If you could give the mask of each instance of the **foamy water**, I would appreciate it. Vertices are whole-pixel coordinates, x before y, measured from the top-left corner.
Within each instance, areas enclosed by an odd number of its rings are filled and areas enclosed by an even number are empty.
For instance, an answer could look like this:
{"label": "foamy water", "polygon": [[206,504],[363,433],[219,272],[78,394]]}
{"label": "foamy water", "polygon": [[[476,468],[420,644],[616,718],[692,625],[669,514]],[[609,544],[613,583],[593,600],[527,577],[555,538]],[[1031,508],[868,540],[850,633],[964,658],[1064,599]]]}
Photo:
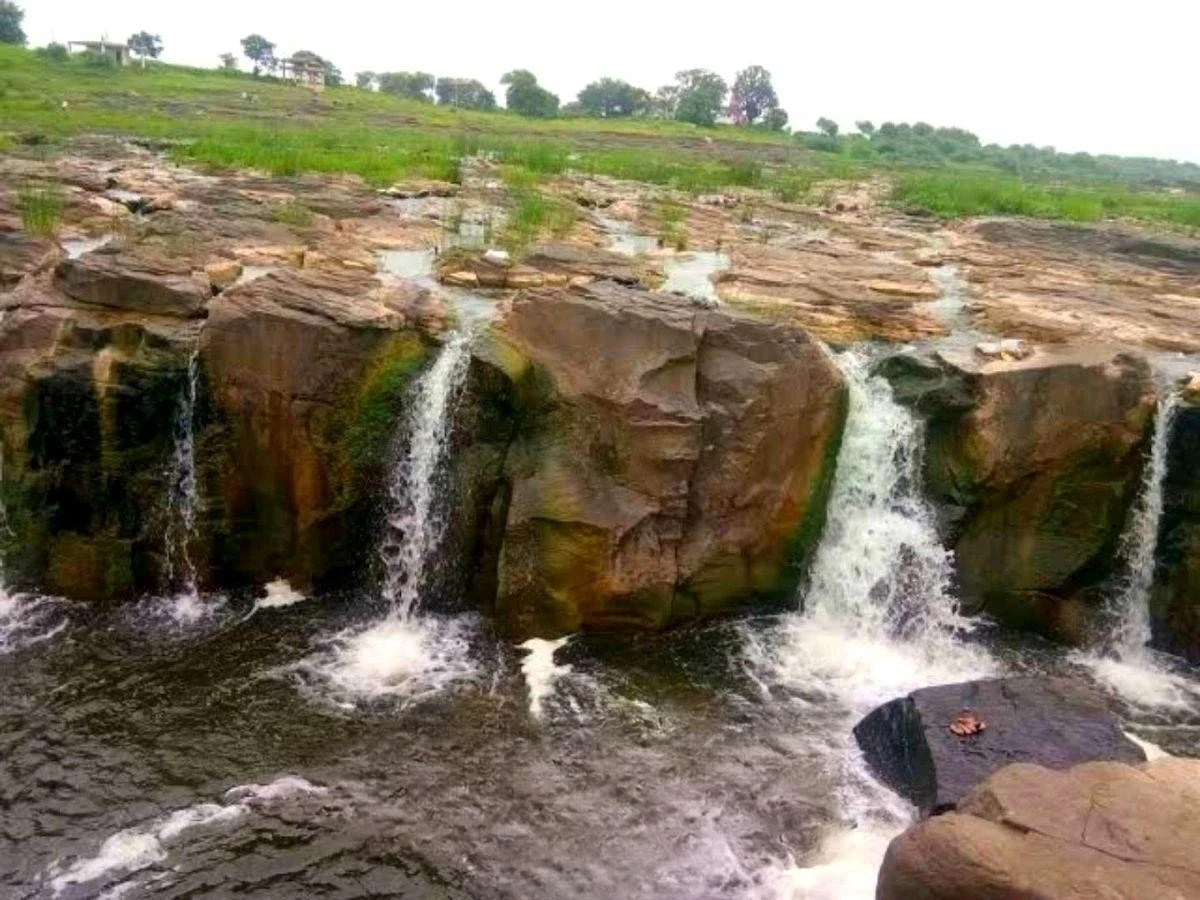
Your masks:
{"label": "foamy water", "polygon": [[479,667],[470,654],[471,641],[476,631],[474,618],[423,616],[405,620],[394,616],[369,625],[347,629],[324,641],[316,653],[293,667],[292,671],[300,677],[302,685],[341,706],[349,708],[363,701],[382,700],[399,701],[403,707],[433,697],[452,686],[475,680],[479,675]]}
{"label": "foamy water", "polygon": [[296,605],[303,602],[307,599],[304,594],[295,590],[285,579],[276,579],[264,585],[265,596],[255,600],[254,604],[245,618],[248,619],[260,611],[281,609]]}
{"label": "foamy water", "polygon": [[543,716],[545,700],[553,695],[559,679],[571,672],[570,665],[557,665],[554,660],[555,653],[568,642],[569,637],[563,637],[553,641],[535,638],[526,641],[518,646],[526,652],[520,664],[529,695],[529,707],[531,715],[538,720]]}
{"label": "foamy water", "polygon": [[66,603],[58,599],[39,595],[7,592],[0,582],[0,655],[51,639],[67,627]]}
{"label": "foamy water", "polygon": [[878,868],[889,841],[913,820],[914,809],[871,777],[851,733],[855,723],[877,705],[921,687],[989,675],[999,667],[985,651],[962,640],[973,624],[961,616],[951,590],[952,558],[938,540],[932,510],[920,493],[923,428],[911,413],[895,402],[887,382],[869,375],[869,360],[863,353],[847,352],[837,357],[850,389],[850,408],[829,506],[829,519],[816,556],[802,612],[783,617],[773,631],[760,636],[746,629],[745,651],[750,673],[772,695],[782,688],[812,730],[809,755],[831,773],[836,785],[838,816],[844,824],[830,829],[818,850],[802,860],[782,859],[757,874],[766,896],[785,898],[873,898]]}
{"label": "foamy water", "polygon": [[[294,776],[287,776],[269,784],[240,786],[227,792],[226,798],[235,801],[227,804],[203,803],[177,810],[143,825],[122,830],[105,839],[94,856],[79,859],[65,866],[57,862],[51,866],[49,884],[54,894],[59,895],[74,887],[91,885],[99,881],[110,881],[117,875],[124,877],[168,860],[171,845],[181,842],[190,830],[214,827],[240,819],[256,807],[296,795],[325,793],[326,789]],[[110,887],[109,896],[118,896],[125,891]]]}

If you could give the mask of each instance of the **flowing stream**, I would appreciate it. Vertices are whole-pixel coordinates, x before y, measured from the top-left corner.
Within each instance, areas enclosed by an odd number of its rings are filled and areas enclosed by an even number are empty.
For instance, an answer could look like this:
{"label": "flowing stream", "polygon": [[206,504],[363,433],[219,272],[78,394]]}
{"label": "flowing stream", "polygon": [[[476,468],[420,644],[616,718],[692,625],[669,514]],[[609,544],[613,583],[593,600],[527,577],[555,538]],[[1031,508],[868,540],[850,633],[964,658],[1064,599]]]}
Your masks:
{"label": "flowing stream", "polygon": [[167,495],[164,537],[164,585],[171,597],[170,603],[174,618],[181,623],[193,622],[205,616],[209,610],[200,596],[195,565],[191,553],[191,545],[196,537],[197,487],[195,452],[195,414],[199,365],[197,348],[189,355],[185,378],[172,427],[173,449],[167,472]]}

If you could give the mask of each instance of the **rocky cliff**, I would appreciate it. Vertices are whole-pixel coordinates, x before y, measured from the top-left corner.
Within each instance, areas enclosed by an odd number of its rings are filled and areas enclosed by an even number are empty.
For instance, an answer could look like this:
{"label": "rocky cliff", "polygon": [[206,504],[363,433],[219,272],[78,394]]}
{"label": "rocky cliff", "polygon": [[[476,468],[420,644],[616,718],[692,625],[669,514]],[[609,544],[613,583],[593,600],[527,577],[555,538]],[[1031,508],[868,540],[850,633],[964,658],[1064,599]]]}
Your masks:
{"label": "rocky cliff", "polygon": [[518,426],[505,463],[502,489],[506,499],[492,532],[499,536],[495,613],[519,634],[552,634],[580,629],[653,628],[790,596],[821,529],[845,412],[846,394],[840,375],[823,349],[801,331],[695,307],[689,300],[604,283],[570,290],[541,290],[520,295],[479,353],[479,362],[502,372],[517,399]]}
{"label": "rocky cliff", "polygon": [[928,492],[943,505],[946,538],[954,551],[963,599],[1010,625],[1032,628],[1072,641],[1083,640],[1094,596],[1090,592],[1108,578],[1126,516],[1137,491],[1155,405],[1155,388],[1146,359],[1111,348],[1091,345],[1049,347],[1023,360],[987,360],[967,353],[893,357],[882,365],[900,400],[916,407],[927,419],[926,477]]}

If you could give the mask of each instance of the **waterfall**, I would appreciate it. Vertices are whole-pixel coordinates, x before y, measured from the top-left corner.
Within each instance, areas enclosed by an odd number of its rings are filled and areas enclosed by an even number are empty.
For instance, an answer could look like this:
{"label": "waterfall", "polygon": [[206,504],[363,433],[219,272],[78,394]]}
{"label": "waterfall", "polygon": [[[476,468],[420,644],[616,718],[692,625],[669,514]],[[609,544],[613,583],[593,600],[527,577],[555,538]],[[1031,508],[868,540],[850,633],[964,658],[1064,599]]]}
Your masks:
{"label": "waterfall", "polygon": [[1107,644],[1119,658],[1130,659],[1140,657],[1151,640],[1149,594],[1153,583],[1158,532],[1164,504],[1163,485],[1166,473],[1169,443],[1176,410],[1176,397],[1168,391],[1158,402],[1152,439],[1138,496],[1121,539],[1119,556],[1123,569],[1110,602],[1114,623]]}
{"label": "waterfall", "polygon": [[188,547],[195,535],[195,520],[197,505],[197,484],[195,463],[194,420],[198,374],[198,350],[194,350],[188,360],[185,383],[177,406],[172,428],[173,450],[167,473],[167,504],[164,537],[164,582],[168,591],[174,591],[179,607],[196,611],[200,609],[196,570]]}
{"label": "waterfall", "polygon": [[837,360],[849,386],[850,407],[829,505],[829,519],[814,562],[805,604],[806,614],[882,640],[937,641],[965,625],[951,591],[952,557],[938,539],[933,510],[921,494],[923,443],[923,423],[893,399],[891,388],[884,378],[870,376],[868,356],[859,350],[842,353]]}
{"label": "waterfall", "polygon": [[793,736],[811,767],[830,778],[831,817],[844,825],[829,832],[818,851],[800,866],[793,859],[762,876],[778,885],[782,896],[873,897],[877,871],[889,841],[912,821],[912,807],[873,779],[851,735],[852,726],[875,706],[922,686],[966,680],[990,674],[997,666],[986,650],[959,639],[972,625],[960,614],[954,594],[952,556],[939,542],[933,509],[921,494],[924,425],[894,400],[889,383],[870,374],[871,357],[864,349],[853,349],[835,357],[849,387],[849,407],[826,523],[800,611],[784,616],[772,633],[759,637],[747,628],[747,659],[752,677],[774,697],[783,694],[799,712]]}
{"label": "waterfall", "polygon": [[445,493],[446,465],[452,428],[452,413],[465,381],[469,359],[469,333],[457,330],[450,336],[433,365],[419,379],[412,394],[412,405],[407,424],[408,447],[395,463],[389,486],[390,509],[380,555],[386,571],[382,593],[396,617],[408,620],[415,611],[446,527],[446,511],[441,502]]}

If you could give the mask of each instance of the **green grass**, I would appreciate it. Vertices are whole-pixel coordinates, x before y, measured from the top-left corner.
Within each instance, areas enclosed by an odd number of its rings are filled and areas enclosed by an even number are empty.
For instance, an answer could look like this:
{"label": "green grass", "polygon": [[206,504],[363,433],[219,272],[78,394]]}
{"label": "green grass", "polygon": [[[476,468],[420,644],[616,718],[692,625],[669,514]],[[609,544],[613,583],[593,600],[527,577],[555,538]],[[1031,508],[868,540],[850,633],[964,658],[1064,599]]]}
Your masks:
{"label": "green grass", "polygon": [[[20,48],[0,44],[0,152],[51,152],[73,135],[99,133],[162,141],[174,158],[200,167],[259,169],[283,178],[304,173],[355,174],[374,186],[419,178],[460,182],[462,158],[484,153],[510,170],[546,177],[570,171],[642,182],[693,194],[714,193],[739,188],[763,190],[786,202],[806,202],[820,195],[820,180],[856,181],[881,172],[894,180],[896,205],[948,217],[982,214],[1019,214],[1086,221],[1119,216],[1189,228],[1200,227],[1200,198],[1132,188],[1124,184],[1072,180],[1070,188],[1044,180],[1022,180],[999,170],[959,164],[932,169],[901,165],[870,152],[864,141],[847,143],[847,152],[820,152],[806,148],[804,140],[768,131],[725,126],[703,129],[674,121],[572,118],[536,121],[508,114],[464,111],[342,86],[319,93],[242,73],[153,64],[147,67],[99,68],[80,60],[55,61]],[[522,195],[516,206],[527,205],[532,219],[539,201]]]}
{"label": "green grass", "polygon": [[658,214],[660,225],[658,237],[661,245],[683,251],[687,249],[687,230],[686,226],[687,212],[685,207],[673,200],[667,198],[659,206]]}
{"label": "green grass", "polygon": [[516,256],[545,233],[558,237],[564,236],[575,224],[579,216],[578,208],[568,201],[544,195],[536,190],[527,190],[517,194],[505,228],[500,237],[500,244]]}
{"label": "green grass", "polygon": [[41,237],[50,237],[56,234],[59,226],[63,199],[61,190],[57,185],[30,183],[19,188],[17,204],[23,228],[30,234]]}
{"label": "green grass", "polygon": [[1170,223],[1187,227],[1200,227],[1200,199],[1164,193],[1132,190],[1124,186],[1104,185],[1091,186],[1040,184],[994,174],[952,170],[903,174],[897,176],[892,195],[893,202],[904,208],[950,218],[984,215],[1017,215],[1082,222],[1092,222],[1112,218],[1123,218]]}

